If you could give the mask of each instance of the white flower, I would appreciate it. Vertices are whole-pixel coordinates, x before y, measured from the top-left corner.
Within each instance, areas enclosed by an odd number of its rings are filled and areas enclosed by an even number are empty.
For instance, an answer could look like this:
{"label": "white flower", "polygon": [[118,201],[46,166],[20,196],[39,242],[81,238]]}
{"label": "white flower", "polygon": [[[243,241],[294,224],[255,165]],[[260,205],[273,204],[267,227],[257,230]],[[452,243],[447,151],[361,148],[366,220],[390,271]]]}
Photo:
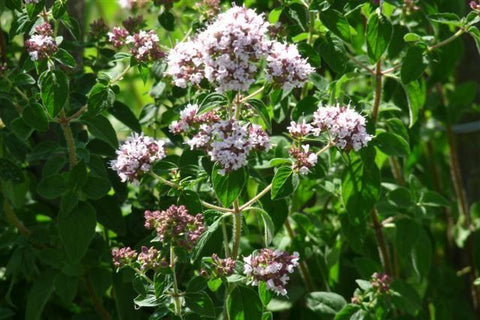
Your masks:
{"label": "white flower", "polygon": [[314,114],[314,118],[313,125],[315,126],[314,133],[317,135],[326,130],[330,135],[333,143],[338,147],[347,151],[352,149],[357,151],[366,146],[373,137],[367,133],[365,127],[366,121],[364,117],[348,106],[341,106],[338,104],[334,107],[320,107]]}
{"label": "white flower", "polygon": [[117,0],[119,6],[125,9],[131,10],[135,8],[140,8],[144,6],[148,3],[148,0]]}
{"label": "white flower", "polygon": [[312,132],[313,131],[313,127],[309,124],[306,123],[305,118],[301,123],[297,123],[293,121],[291,122],[289,127],[287,127],[291,136],[295,138],[298,138],[306,136]]}
{"label": "white flower", "polygon": [[281,86],[283,90],[289,90],[296,87],[302,87],[305,82],[308,78],[309,74],[313,72],[314,68],[308,63],[306,59],[302,58],[299,53],[295,44],[285,44],[278,42],[273,42],[267,59],[267,79]]}
{"label": "white flower", "polygon": [[178,44],[170,53],[167,59],[169,68],[168,72],[174,79],[174,83],[178,86],[185,87],[187,83],[198,84],[204,78],[214,85],[219,92],[224,92],[229,90],[246,91],[255,80],[257,69],[256,62],[265,57],[269,49],[270,43],[266,37],[269,24],[264,19],[263,15],[259,15],[253,10],[238,6],[234,6],[227,11],[218,15],[216,19],[201,32],[197,36],[194,40]]}
{"label": "white flower", "polygon": [[164,142],[160,140],[156,140],[150,137],[145,136],[142,134],[133,133],[120,147],[116,152],[117,154],[117,159],[111,161],[111,165],[112,169],[116,170],[122,182],[128,181],[132,182],[137,181],[142,174],[150,170],[153,163],[164,158],[166,156],[164,148]]}

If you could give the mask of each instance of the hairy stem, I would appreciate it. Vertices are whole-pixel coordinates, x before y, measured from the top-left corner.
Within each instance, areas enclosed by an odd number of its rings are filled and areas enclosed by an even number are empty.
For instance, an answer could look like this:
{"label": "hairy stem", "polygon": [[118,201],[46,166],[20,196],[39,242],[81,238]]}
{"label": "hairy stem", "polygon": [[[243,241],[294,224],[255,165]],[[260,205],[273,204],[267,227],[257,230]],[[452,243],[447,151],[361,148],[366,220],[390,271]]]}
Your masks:
{"label": "hairy stem", "polygon": [[233,229],[233,243],[232,247],[231,256],[233,259],[237,259],[239,251],[240,240],[241,236],[242,222],[242,212],[239,207],[238,202],[238,200],[234,200],[234,206]]}
{"label": "hairy stem", "polygon": [[72,132],[71,130],[69,121],[67,121],[65,111],[62,109],[60,113],[60,122],[65,138],[68,149],[69,155],[70,167],[73,168],[77,163],[77,161],[75,149],[75,145]]}
{"label": "hairy stem", "polygon": [[[308,292],[312,292],[316,289],[315,288],[308,266],[304,260],[300,260],[299,265],[299,269],[301,277],[308,291]],[[292,242],[296,237],[296,236],[293,230],[289,221],[289,216],[285,221],[285,227],[289,236]]]}
{"label": "hairy stem", "polygon": [[174,246],[170,246],[170,266],[172,271],[173,285],[173,297],[175,308],[175,314],[181,318],[182,318],[181,312],[182,312],[181,300],[180,299],[177,280],[176,276],[175,267],[175,253]]}

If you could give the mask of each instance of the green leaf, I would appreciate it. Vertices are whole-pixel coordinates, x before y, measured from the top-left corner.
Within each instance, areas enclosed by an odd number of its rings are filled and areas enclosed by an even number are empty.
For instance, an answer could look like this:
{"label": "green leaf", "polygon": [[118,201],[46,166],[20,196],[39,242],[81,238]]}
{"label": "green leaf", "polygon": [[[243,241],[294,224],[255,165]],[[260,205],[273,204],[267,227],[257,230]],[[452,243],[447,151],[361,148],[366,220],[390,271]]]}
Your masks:
{"label": "green leaf", "polygon": [[203,318],[215,318],[215,311],[213,302],[209,296],[204,292],[199,292],[197,293],[187,293],[185,296],[185,300],[186,306],[192,310],[195,313],[199,315]]}
{"label": "green leaf", "polygon": [[88,97],[87,106],[88,104],[88,114],[96,115],[105,110],[111,107],[115,101],[115,93],[110,86],[106,86],[105,84],[101,83],[96,83],[89,92]]}
{"label": "green leaf", "polygon": [[118,142],[115,130],[108,119],[103,116],[99,115],[94,118],[90,118],[82,120],[87,124],[90,133],[97,138],[109,144],[112,148],[116,149],[118,146]]}
{"label": "green leaf", "polygon": [[262,316],[262,304],[256,292],[252,289],[240,286],[236,286],[233,290],[228,296],[227,301],[227,310],[230,320],[261,320]]}
{"label": "green leaf", "polygon": [[352,304],[347,304],[336,314],[334,320],[359,320],[364,318],[356,318],[352,317],[354,314],[360,310],[360,305]]}
{"label": "green leaf", "polygon": [[0,158],[0,179],[3,181],[10,181],[15,184],[21,183],[25,181],[25,177],[21,168],[19,167],[14,163],[8,159],[4,158]]}
{"label": "green leaf", "polygon": [[186,205],[184,206],[188,209],[189,213],[193,215],[202,212],[202,206],[201,201],[199,195],[195,192],[191,190],[183,190],[179,198],[179,204]]}
{"label": "green leaf", "polygon": [[57,51],[57,52],[54,57],[55,59],[56,60],[65,66],[72,68],[75,68],[76,66],[76,62],[72,55],[65,50],[61,48]]}
{"label": "green leaf", "polygon": [[452,26],[456,26],[458,27],[463,25],[462,21],[460,19],[456,14],[449,12],[446,12],[442,13],[435,13],[428,16],[431,21]]}
{"label": "green leaf", "polygon": [[219,172],[220,168],[218,164],[215,164],[212,173],[212,181],[213,187],[220,201],[224,207],[229,207],[237,198],[241,193],[244,187],[246,180],[246,176],[245,171],[243,168],[221,175]]}
{"label": "green leaf", "polygon": [[403,38],[405,42],[416,42],[422,40],[421,36],[415,33],[406,33]]}
{"label": "green leaf", "polygon": [[54,272],[46,271],[37,278],[34,282],[28,294],[27,299],[25,315],[25,320],[39,320],[43,318],[42,316],[43,310],[50,297],[54,290],[55,274]]}
{"label": "green leaf", "polygon": [[397,308],[406,312],[412,316],[416,316],[417,311],[419,311],[422,307],[422,301],[418,293],[415,289],[405,282],[396,278],[391,285],[391,289],[393,290],[392,301]]}
{"label": "green leaf", "polygon": [[306,297],[306,302],[307,308],[311,310],[320,316],[334,316],[346,305],[346,301],[341,295],[331,292],[310,292]]}
{"label": "green leaf", "polygon": [[44,109],[41,105],[37,103],[33,103],[25,108],[22,114],[24,121],[31,127],[41,132],[44,132],[48,130],[49,124],[48,116]]}
{"label": "green leaf", "polygon": [[424,81],[417,80],[410,83],[406,85],[403,85],[406,95],[409,108],[409,116],[410,122],[409,127],[412,127],[415,123],[417,121],[419,112],[425,103],[426,99],[426,89]]}
{"label": "green leaf", "polygon": [[173,14],[169,11],[164,11],[158,18],[158,20],[161,26],[165,28],[168,31],[173,31],[175,26],[175,18]]}
{"label": "green leaf", "polygon": [[427,277],[429,271],[432,263],[433,251],[431,242],[430,238],[426,232],[422,228],[419,234],[416,242],[414,246],[411,254],[412,260],[412,264],[414,268],[415,272],[419,278],[423,277]]}
{"label": "green leaf", "polygon": [[384,153],[391,156],[406,156],[410,153],[410,149],[409,144],[403,137],[394,133],[388,132],[380,132],[375,138],[375,142],[378,148]]}
{"label": "green leaf", "polygon": [[393,31],[392,26],[388,19],[384,16],[374,11],[369,17],[366,30],[366,34],[368,54],[372,62],[376,62],[380,59],[383,54],[387,49],[391,40],[392,35]]}
{"label": "green leaf", "polygon": [[77,263],[82,259],[86,252],[90,243],[95,235],[96,217],[95,209],[88,202],[79,202],[77,206],[70,212],[60,211],[58,218],[58,228],[61,240],[68,256],[72,262]]}
{"label": "green leaf", "polygon": [[24,140],[28,139],[33,132],[33,129],[20,117],[18,117],[10,123],[10,126],[13,132],[19,139]]}
{"label": "green leaf", "polygon": [[423,54],[424,50],[418,46],[414,46],[409,48],[403,62],[401,69],[401,79],[404,84],[407,84],[413,81],[418,79],[423,73],[427,66],[428,65],[424,58]]}
{"label": "green leaf", "polygon": [[347,42],[351,41],[350,25],[345,17],[342,13],[334,9],[331,9],[321,12],[320,17],[321,22],[332,32],[343,40]]}
{"label": "green leaf", "polygon": [[40,91],[42,100],[44,105],[48,112],[51,117],[55,117],[61,110],[67,101],[68,99],[69,86],[67,77],[63,72],[59,71],[48,71],[48,70],[40,75],[39,82]]}
{"label": "green leaf", "polygon": [[299,118],[306,115],[311,115],[317,109],[318,101],[315,97],[311,96],[308,96],[303,99],[299,101],[295,107],[292,112],[292,120],[298,121]]}
{"label": "green leaf", "polygon": [[333,37],[328,33],[323,37],[319,37],[315,42],[314,46],[318,51],[321,57],[334,72],[341,74],[345,72],[348,60],[343,44],[337,37]]}
{"label": "green leaf", "polygon": [[293,173],[293,171],[291,167],[284,166],[279,168],[276,172],[272,182],[271,198],[272,200],[276,199],[280,199],[288,196],[294,192],[298,186],[299,182],[298,175]]}
{"label": "green leaf", "polygon": [[272,219],[268,213],[264,210],[260,208],[256,207],[252,207],[248,210],[257,212],[261,215],[264,226],[264,239],[265,247],[268,247],[272,241],[275,233],[275,227]]}
{"label": "green leaf", "polygon": [[220,223],[223,218],[223,216],[219,216],[212,224],[208,226],[207,230],[202,234],[195,247],[192,253],[191,257],[191,261],[193,262],[197,260],[200,256],[202,252],[203,248],[204,248],[208,241],[218,228]]}
{"label": "green leaf", "polygon": [[258,293],[261,301],[264,306],[266,307],[269,303],[273,297],[273,293],[267,287],[266,282],[262,281],[258,284]]}
{"label": "green leaf", "polygon": [[89,175],[87,180],[85,184],[82,188],[83,193],[90,199],[98,200],[102,198],[107,195],[111,187],[109,181],[105,178],[98,176],[93,175]]}
{"label": "green leaf", "polygon": [[55,282],[55,291],[56,293],[64,303],[71,303],[75,297],[77,293],[78,282],[78,278],[66,275],[60,272],[56,277]]}
{"label": "green leaf", "polygon": [[249,101],[248,99],[248,104],[254,108],[256,112],[260,117],[265,125],[267,129],[267,131],[271,131],[272,127],[271,120],[271,116],[267,107],[263,102],[263,101],[256,99],[250,99]]}
{"label": "green leaf", "polygon": [[42,179],[37,186],[37,191],[39,195],[47,199],[54,199],[58,197],[63,194],[66,189],[66,182],[64,178],[59,174],[55,174],[42,178]]}
{"label": "green leaf", "polygon": [[436,207],[448,207],[450,206],[450,202],[444,197],[440,194],[436,192],[432,191],[427,191],[422,194],[420,201],[419,199],[419,205],[425,206]]}
{"label": "green leaf", "polygon": [[35,84],[36,81],[35,80],[32,76],[26,73],[18,73],[20,74],[16,75],[13,81],[16,86],[30,85]]}

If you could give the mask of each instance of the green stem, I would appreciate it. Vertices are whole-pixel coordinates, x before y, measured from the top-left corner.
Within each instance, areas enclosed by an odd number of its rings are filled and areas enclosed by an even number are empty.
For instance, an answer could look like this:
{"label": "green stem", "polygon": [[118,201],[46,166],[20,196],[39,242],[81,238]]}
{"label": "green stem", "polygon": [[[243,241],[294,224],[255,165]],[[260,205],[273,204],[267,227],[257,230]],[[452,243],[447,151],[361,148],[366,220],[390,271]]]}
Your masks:
{"label": "green stem", "polygon": [[72,132],[70,126],[69,121],[67,121],[66,115],[64,110],[62,109],[60,113],[60,122],[65,138],[68,149],[69,155],[70,167],[73,168],[77,163],[77,161],[75,149],[75,145]]}
{"label": "green stem", "polygon": [[272,186],[272,184],[270,184],[258,194],[246,203],[239,208],[240,211],[244,211],[245,209],[249,207],[253,204],[260,199],[271,190]]}
{"label": "green stem", "polygon": [[464,33],[466,32],[465,28],[462,27],[453,35],[445,40],[440,42],[435,45],[428,47],[428,51],[432,51],[446,45],[450,43],[459,37]]}
{"label": "green stem", "polygon": [[170,266],[172,271],[173,285],[173,289],[174,293],[173,297],[175,308],[175,314],[181,318],[182,318],[181,312],[182,312],[181,300],[180,299],[177,280],[176,276],[175,265],[175,255],[174,246],[170,246]]}
{"label": "green stem", "polygon": [[238,202],[238,200],[234,200],[234,208],[233,229],[233,244],[232,249],[231,256],[233,259],[237,259],[239,251],[240,240],[241,236],[242,222],[242,212],[239,207]]}
{"label": "green stem", "polygon": [[245,97],[239,100],[240,103],[244,103],[250,99],[254,97],[263,91],[264,91],[265,87],[266,86],[262,86],[262,87],[258,89],[252,93]]}

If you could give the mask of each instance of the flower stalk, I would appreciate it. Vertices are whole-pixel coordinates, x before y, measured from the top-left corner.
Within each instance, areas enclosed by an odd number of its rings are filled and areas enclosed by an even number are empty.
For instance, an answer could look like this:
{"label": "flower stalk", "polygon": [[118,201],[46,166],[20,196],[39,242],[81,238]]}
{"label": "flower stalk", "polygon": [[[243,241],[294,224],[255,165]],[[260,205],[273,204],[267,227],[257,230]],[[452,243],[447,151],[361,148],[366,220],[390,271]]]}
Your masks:
{"label": "flower stalk", "polygon": [[175,248],[171,244],[170,249],[170,266],[172,271],[173,285],[173,297],[175,309],[175,314],[181,318],[182,318],[182,309],[180,297],[178,288],[178,284],[176,275],[175,266],[176,259],[175,254]]}

